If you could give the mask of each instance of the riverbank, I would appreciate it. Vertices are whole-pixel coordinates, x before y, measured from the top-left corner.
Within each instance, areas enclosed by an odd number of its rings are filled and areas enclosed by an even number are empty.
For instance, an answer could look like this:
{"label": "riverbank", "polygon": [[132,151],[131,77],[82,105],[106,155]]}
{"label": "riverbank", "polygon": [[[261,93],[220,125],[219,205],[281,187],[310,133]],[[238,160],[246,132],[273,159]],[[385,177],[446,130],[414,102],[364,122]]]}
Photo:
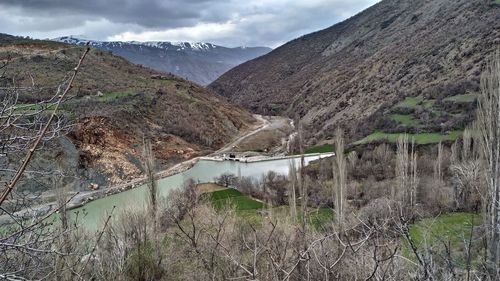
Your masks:
{"label": "riverbank", "polygon": [[[80,192],[67,192],[66,197],[71,199],[65,207],[69,210],[82,207],[91,202],[96,200],[132,189],[143,185],[147,182],[145,177],[141,177],[128,182],[96,190]],[[250,137],[264,129],[268,128],[272,123],[267,119],[272,117],[264,117],[260,115],[253,115],[259,122],[252,127],[236,136],[232,141],[217,151],[213,152],[206,157],[214,156],[230,149],[246,138]],[[18,211],[13,214],[17,219],[24,219],[43,216],[58,209],[56,200],[34,206]],[[188,170],[194,166],[203,157],[197,157],[179,163],[168,169],[161,171],[156,174],[157,179],[159,179],[179,174]],[[0,216],[0,224],[11,223],[14,221],[8,214]],[[53,194],[51,197],[56,198]]]}
{"label": "riverbank", "polygon": [[315,153],[300,155],[288,155],[268,156],[262,155],[246,157],[225,158],[222,156],[210,156],[200,157],[199,156],[200,160],[220,162],[227,161],[231,161],[245,163],[252,163],[270,161],[288,159],[293,159],[303,157],[301,156],[307,157],[311,157],[318,156],[322,158],[330,157],[335,155],[335,153],[331,153]]}
{"label": "riverbank", "polygon": [[[146,177],[142,177],[126,183],[125,183],[97,190],[92,191],[78,192],[80,193],[72,192],[67,194],[67,197],[72,199],[66,204],[66,209],[69,210],[82,207],[91,202],[99,199],[133,189],[146,184]],[[42,204],[19,211],[13,214],[18,218],[26,219],[43,216],[57,209],[57,202],[50,202]],[[156,178],[159,179],[175,175],[186,171],[192,168],[200,159],[200,156],[180,163],[166,170],[160,172],[156,174]],[[13,219],[7,215],[2,215],[0,218],[0,224],[8,224],[13,222]]]}
{"label": "riverbank", "polygon": [[[176,165],[167,170],[157,173],[156,176],[159,181],[188,171],[196,165],[199,161],[237,163],[248,165],[276,161],[291,159],[297,159],[302,157],[302,155],[290,155],[268,156],[261,155],[246,158],[247,161],[234,161],[221,159],[220,156],[206,156],[194,158],[183,162]],[[146,178],[141,178],[136,180],[104,189],[76,194],[70,194],[68,197],[74,196],[66,205],[67,210],[83,207],[92,202],[109,196],[125,192],[146,185]],[[33,207],[29,209],[23,210],[15,213],[16,218],[30,218],[43,216],[55,211],[59,206],[54,202]],[[331,157],[335,153],[315,153],[311,154],[305,154],[303,158],[309,158],[313,157],[322,158]],[[0,216],[0,224],[12,223],[13,221],[8,215]]]}

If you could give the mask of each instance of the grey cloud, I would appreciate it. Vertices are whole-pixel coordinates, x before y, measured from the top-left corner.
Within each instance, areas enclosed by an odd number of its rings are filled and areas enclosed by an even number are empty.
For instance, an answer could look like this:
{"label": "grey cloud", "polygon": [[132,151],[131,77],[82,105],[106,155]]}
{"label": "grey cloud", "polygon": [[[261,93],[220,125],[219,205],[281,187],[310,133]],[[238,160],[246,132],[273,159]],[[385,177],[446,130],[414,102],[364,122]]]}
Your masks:
{"label": "grey cloud", "polygon": [[122,34],[126,34],[135,40],[143,38],[143,32],[162,32],[208,24],[231,25],[226,33],[218,33],[204,32],[195,36],[191,34],[179,35],[175,38],[159,38],[154,40],[189,40],[204,41],[231,46],[248,45],[246,46],[263,45],[273,47],[307,33],[327,27],[377,2],[378,0],[279,0],[273,1],[251,0],[129,0],[88,0],[84,1],[66,0],[0,0],[0,32],[44,38],[72,34],[78,35],[82,34],[88,37],[101,40]]}
{"label": "grey cloud", "polygon": [[124,23],[133,23],[150,28],[155,27],[159,28],[164,27],[177,27],[192,24],[199,20],[224,20],[224,15],[216,13],[203,14],[203,11],[211,10],[215,1],[205,0],[168,0],[164,1],[160,0],[87,0],[83,1],[77,0],[2,0],[0,5],[10,7],[16,7],[21,9],[26,13],[35,16],[51,16],[82,15],[92,18],[105,18],[113,22]]}

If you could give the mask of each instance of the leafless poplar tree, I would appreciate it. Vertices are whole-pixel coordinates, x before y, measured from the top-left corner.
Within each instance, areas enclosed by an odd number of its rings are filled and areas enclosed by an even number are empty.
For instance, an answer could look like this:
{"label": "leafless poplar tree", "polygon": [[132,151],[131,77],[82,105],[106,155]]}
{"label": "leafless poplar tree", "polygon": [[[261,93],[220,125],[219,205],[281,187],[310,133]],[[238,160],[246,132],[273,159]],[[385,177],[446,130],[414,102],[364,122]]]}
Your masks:
{"label": "leafless poplar tree", "polygon": [[478,100],[477,123],[478,135],[484,167],[484,174],[486,182],[487,191],[486,212],[486,224],[488,227],[488,266],[491,277],[496,280],[499,278],[500,250],[500,52],[497,52],[494,58],[481,78],[481,95]]}
{"label": "leafless poplar tree", "polygon": [[417,166],[417,154],[414,141],[413,140],[410,148],[409,146],[408,135],[405,134],[399,137],[397,145],[396,166],[396,174],[397,184],[392,186],[391,196],[393,200],[400,201],[403,206],[413,206],[416,202],[416,196],[418,183]]}
{"label": "leafless poplar tree", "polygon": [[454,193],[455,207],[458,209],[470,210],[478,207],[480,201],[486,202],[488,197],[480,195],[484,193],[482,186],[481,177],[481,165],[477,151],[477,143],[472,140],[474,130],[467,128],[465,128],[462,140],[462,146],[457,140],[452,147],[452,161],[450,167],[450,171],[452,175],[452,181]]}
{"label": "leafless poplar tree", "polygon": [[297,176],[297,171],[294,158],[289,161],[289,188],[288,193],[289,201],[290,215],[293,221],[295,222],[297,218],[297,200],[296,196]]}
{"label": "leafless poplar tree", "polygon": [[396,165],[396,170],[395,175],[396,173],[397,184],[392,186],[391,195],[391,199],[395,201],[401,200],[405,196],[401,196],[401,193],[404,193],[405,188],[408,186],[408,169],[409,165],[408,152],[408,137],[406,134],[399,137],[397,144]]}
{"label": "leafless poplar tree", "polygon": [[336,216],[336,221],[339,226],[343,224],[345,212],[346,202],[345,196],[346,196],[347,173],[346,168],[346,160],[344,152],[344,138],[342,129],[337,129],[335,135],[334,143],[335,149],[335,156],[333,159],[332,167],[333,181],[333,190],[335,206]]}
{"label": "leafless poplar tree", "polygon": [[434,178],[435,178],[437,182],[441,182],[442,178],[443,151],[443,147],[442,142],[439,142],[438,146],[437,147],[437,155],[434,170]]}
{"label": "leafless poplar tree", "polygon": [[155,167],[155,160],[153,150],[151,144],[151,139],[145,139],[144,142],[144,152],[143,150],[144,165],[149,193],[149,206],[153,220],[156,221],[157,212],[158,206],[158,195],[157,180],[155,176],[156,172]]}
{"label": "leafless poplar tree", "polygon": [[353,169],[355,168],[358,161],[358,153],[355,151],[351,151],[348,155],[347,157],[349,165],[349,169]]}
{"label": "leafless poplar tree", "polygon": [[409,197],[409,202],[410,206],[414,206],[416,203],[418,189],[419,181],[417,166],[418,158],[418,154],[416,150],[415,141],[413,140],[411,145],[410,162],[410,176]]}

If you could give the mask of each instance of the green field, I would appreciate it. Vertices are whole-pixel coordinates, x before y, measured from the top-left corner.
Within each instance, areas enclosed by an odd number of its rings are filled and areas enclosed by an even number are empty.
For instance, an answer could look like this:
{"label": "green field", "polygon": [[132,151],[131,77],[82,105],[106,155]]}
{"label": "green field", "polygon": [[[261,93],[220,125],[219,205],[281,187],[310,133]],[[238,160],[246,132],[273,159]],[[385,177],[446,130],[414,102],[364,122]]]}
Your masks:
{"label": "green field", "polygon": [[[434,133],[407,134],[410,140],[413,138],[417,144],[425,144],[438,143],[441,141],[446,141],[448,140],[453,141],[461,136],[462,132],[461,130],[456,130],[450,132],[446,134]],[[360,140],[355,142],[354,144],[357,145],[369,143],[374,141],[378,141],[385,140],[392,143],[396,143],[401,133],[386,133],[379,131],[377,131]]]}
{"label": "green field", "polygon": [[55,104],[51,103],[52,104],[44,104],[41,103],[37,104],[17,104],[15,108],[16,111],[33,111],[48,110],[52,110],[55,108]]}
{"label": "green field", "polygon": [[412,114],[391,114],[391,119],[397,122],[407,126],[417,126],[419,123]]}
{"label": "green field", "polygon": [[[451,253],[457,265],[461,266],[465,260],[462,252],[469,240],[472,226],[478,226],[482,224],[482,219],[480,215],[468,213],[448,213],[435,218],[429,218],[421,220],[409,227],[410,236],[419,250],[425,247],[431,248],[435,251],[445,251],[442,245],[449,245],[455,251]],[[408,257],[412,257],[409,246],[407,243],[406,239],[403,239],[403,254]],[[476,258],[472,259],[476,261],[478,257],[476,252]]]}
{"label": "green field", "polygon": [[306,154],[319,153],[323,153],[334,152],[334,149],[332,145],[328,144],[325,145],[317,146],[310,147],[304,150],[305,155]]}
{"label": "green field", "polygon": [[[43,112],[50,115],[55,108],[56,104],[54,103],[39,103],[37,104],[17,104],[15,108],[15,112],[19,114],[27,114],[39,112]],[[58,109],[57,114],[59,116],[64,116],[71,119],[75,119],[77,117],[76,116],[73,111],[67,109],[64,104],[61,104]]]}
{"label": "green field", "polygon": [[444,101],[448,101],[462,103],[466,103],[475,102],[477,98],[477,95],[473,94],[464,94],[462,95],[458,95],[445,98]]}
{"label": "green field", "polygon": [[423,100],[421,105],[425,108],[429,109],[433,107],[435,103],[435,100]]}
{"label": "green field", "polygon": [[317,229],[319,229],[324,226],[333,222],[334,216],[334,210],[330,208],[321,208],[309,213],[308,220],[309,218],[309,223]]}
{"label": "green field", "polygon": [[475,226],[480,225],[482,221],[480,216],[476,214],[464,213],[448,213],[435,218],[430,218],[421,220],[410,227],[410,234],[417,246],[422,245],[425,243],[433,243],[440,240],[449,241],[451,245],[456,247],[463,242],[464,237],[468,238],[470,234],[471,223],[472,219]]}
{"label": "green field", "polygon": [[423,101],[423,98],[419,96],[420,97],[406,97],[405,100],[398,104],[398,106],[403,107],[414,107],[418,105],[419,103]]}
{"label": "green field", "polygon": [[435,101],[436,100],[427,100],[420,96],[416,97],[406,97],[405,100],[404,100],[397,105],[397,107],[401,107],[412,108],[419,106],[421,106],[425,108],[430,108],[434,105]]}
{"label": "green field", "polygon": [[411,108],[414,107],[421,106],[425,108],[429,108],[433,106],[435,102],[435,100],[427,100],[420,96],[416,97],[406,97],[405,100],[404,100],[397,105],[397,106],[402,107],[407,107]]}
{"label": "green field", "polygon": [[[234,208],[238,213],[241,216],[247,220],[255,222],[261,222],[263,217],[254,211],[267,207],[264,203],[258,201],[246,196],[236,189],[230,188],[223,190],[206,193],[202,195],[202,200],[209,200],[214,208],[220,210],[228,208]],[[321,208],[317,209],[309,209],[307,212],[306,221],[312,226],[318,229],[332,222],[334,214],[334,210],[330,208]],[[276,206],[268,210],[276,216],[289,216],[289,206]]]}
{"label": "green field", "polygon": [[98,96],[98,100],[103,101],[108,101],[124,97],[129,96],[135,95],[137,93],[131,92],[113,92],[105,94],[102,96]]}
{"label": "green field", "polygon": [[204,194],[205,200],[209,200],[216,209],[223,209],[233,207],[238,211],[254,210],[259,209],[265,207],[264,203],[254,200],[249,197],[244,195],[239,191],[232,188],[222,190],[208,193]]}

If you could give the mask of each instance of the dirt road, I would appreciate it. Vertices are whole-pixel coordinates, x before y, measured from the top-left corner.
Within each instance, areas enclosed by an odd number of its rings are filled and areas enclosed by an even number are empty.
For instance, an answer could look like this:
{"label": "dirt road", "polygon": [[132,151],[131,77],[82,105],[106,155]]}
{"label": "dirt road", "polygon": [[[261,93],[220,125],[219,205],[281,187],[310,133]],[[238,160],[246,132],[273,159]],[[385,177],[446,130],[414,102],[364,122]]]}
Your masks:
{"label": "dirt road", "polygon": [[[280,131],[284,132],[289,131],[293,129],[293,122],[289,119],[284,117],[272,116],[268,116],[254,115],[256,119],[261,123],[250,131],[238,137],[234,140],[226,145],[222,148],[211,154],[216,155],[233,151],[237,150],[241,150],[240,145],[245,142],[252,142],[252,139],[256,139],[253,141],[259,141],[259,137],[257,135],[265,131],[271,132],[276,131]],[[288,137],[288,135],[285,136]]]}

